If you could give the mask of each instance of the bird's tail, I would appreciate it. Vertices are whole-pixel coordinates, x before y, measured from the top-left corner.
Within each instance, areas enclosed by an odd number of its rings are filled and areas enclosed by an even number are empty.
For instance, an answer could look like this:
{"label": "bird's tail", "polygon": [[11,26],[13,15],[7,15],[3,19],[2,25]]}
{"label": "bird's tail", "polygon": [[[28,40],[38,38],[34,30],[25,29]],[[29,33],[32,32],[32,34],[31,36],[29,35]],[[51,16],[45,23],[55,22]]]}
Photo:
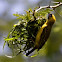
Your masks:
{"label": "bird's tail", "polygon": [[27,53],[26,52],[26,56],[27,56],[33,52],[36,48],[33,48],[32,50]]}

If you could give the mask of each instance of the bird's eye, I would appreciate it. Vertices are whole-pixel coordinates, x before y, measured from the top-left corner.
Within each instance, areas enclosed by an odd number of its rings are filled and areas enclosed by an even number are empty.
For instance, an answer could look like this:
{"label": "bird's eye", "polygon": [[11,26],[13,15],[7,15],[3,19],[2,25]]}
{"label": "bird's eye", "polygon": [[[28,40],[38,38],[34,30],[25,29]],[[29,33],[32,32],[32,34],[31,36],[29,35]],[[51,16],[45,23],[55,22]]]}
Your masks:
{"label": "bird's eye", "polygon": [[52,14],[48,14],[48,20],[51,16],[52,18]]}

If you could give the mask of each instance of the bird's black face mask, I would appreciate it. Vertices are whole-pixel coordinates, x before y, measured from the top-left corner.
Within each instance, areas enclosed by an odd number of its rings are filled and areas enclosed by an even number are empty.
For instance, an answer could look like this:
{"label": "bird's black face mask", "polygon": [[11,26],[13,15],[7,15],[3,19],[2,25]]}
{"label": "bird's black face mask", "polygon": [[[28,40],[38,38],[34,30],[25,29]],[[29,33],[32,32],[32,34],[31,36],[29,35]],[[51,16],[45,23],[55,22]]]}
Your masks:
{"label": "bird's black face mask", "polygon": [[48,15],[48,19],[50,19],[51,16],[52,18],[52,14],[49,13]]}

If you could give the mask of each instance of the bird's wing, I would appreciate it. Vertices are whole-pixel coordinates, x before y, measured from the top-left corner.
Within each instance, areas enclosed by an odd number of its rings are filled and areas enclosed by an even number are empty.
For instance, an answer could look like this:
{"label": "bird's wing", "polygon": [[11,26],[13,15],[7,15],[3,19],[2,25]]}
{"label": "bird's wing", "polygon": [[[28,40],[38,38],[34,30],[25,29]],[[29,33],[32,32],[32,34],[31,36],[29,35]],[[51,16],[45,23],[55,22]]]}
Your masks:
{"label": "bird's wing", "polygon": [[39,30],[36,36],[35,43],[35,47],[39,48],[38,47],[40,42],[40,38],[44,28],[48,26],[47,25],[46,22]]}

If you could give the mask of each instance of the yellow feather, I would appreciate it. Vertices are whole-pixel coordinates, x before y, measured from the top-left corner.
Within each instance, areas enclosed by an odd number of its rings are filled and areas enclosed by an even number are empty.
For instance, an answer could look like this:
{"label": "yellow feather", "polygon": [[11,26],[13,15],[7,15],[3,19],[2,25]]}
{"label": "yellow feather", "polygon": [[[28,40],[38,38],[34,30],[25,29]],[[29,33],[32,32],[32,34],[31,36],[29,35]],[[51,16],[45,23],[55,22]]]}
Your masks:
{"label": "yellow feather", "polygon": [[37,34],[35,42],[35,45],[38,49],[39,46],[41,34],[42,34],[43,30],[47,25],[46,22],[39,30]]}
{"label": "yellow feather", "polygon": [[[39,48],[39,46],[41,35],[43,31],[44,28],[48,26],[48,23],[51,23],[56,21],[56,19],[54,15],[52,13],[52,17],[46,21],[43,25],[39,30],[36,36],[35,45],[36,48]],[[50,28],[51,28],[51,27],[50,26]]]}

